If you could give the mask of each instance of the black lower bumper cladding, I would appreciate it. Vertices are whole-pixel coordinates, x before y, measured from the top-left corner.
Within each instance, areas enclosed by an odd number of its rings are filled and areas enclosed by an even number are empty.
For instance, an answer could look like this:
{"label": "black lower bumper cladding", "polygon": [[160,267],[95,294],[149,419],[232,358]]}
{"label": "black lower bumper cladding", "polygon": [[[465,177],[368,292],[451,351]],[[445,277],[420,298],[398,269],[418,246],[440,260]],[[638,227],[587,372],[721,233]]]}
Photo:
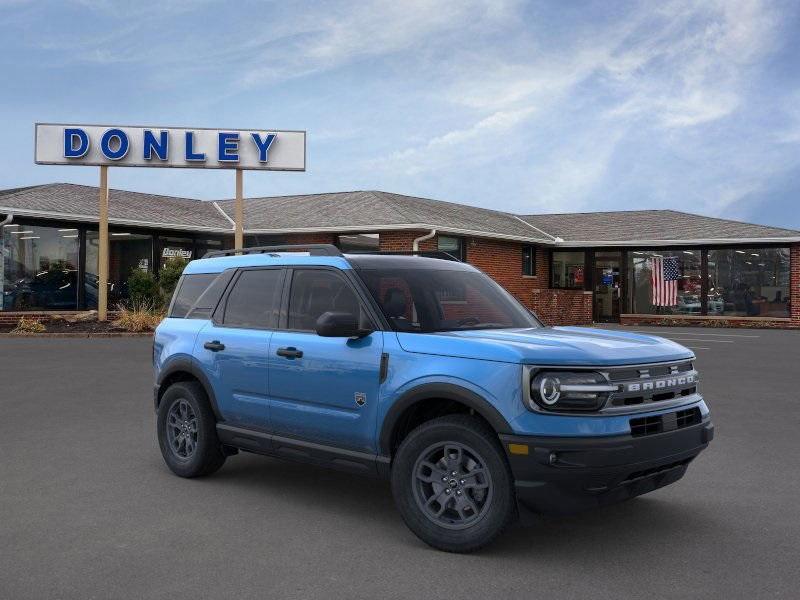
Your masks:
{"label": "black lower bumper cladding", "polygon": [[518,500],[531,510],[551,514],[568,514],[591,508],[616,503],[649,492],[679,480],[685,474],[688,464],[713,440],[714,430],[711,420],[707,419],[691,427],[642,437],[620,436],[597,438],[538,437],[511,435],[500,436],[515,478]]}

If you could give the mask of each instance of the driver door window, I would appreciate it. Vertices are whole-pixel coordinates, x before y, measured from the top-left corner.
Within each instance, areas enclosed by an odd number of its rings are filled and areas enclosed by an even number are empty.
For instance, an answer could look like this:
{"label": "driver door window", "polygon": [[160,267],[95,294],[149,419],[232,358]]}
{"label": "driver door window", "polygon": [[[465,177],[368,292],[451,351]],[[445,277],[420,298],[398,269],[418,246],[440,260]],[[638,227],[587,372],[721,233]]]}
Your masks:
{"label": "driver door window", "polygon": [[345,280],[335,272],[321,269],[308,269],[304,270],[295,270],[292,278],[288,308],[287,330],[315,332],[317,319],[325,312],[343,312],[356,315],[362,325],[366,327],[369,323],[356,294]]}

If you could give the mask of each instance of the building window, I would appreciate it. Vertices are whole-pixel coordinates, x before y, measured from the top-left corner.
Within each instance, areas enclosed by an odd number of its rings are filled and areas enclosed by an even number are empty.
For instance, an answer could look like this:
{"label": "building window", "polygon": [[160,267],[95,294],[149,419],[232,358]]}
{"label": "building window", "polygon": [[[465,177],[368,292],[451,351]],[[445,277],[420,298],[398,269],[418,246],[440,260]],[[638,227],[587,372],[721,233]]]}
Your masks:
{"label": "building window", "polygon": [[790,248],[719,248],[708,250],[708,314],[728,316],[790,318]]}
{"label": "building window", "polygon": [[437,241],[437,249],[441,252],[445,252],[460,261],[466,262],[466,247],[462,238],[449,236],[438,236]]}
{"label": "building window", "polygon": [[698,315],[702,314],[702,271],[701,250],[697,249],[688,250],[639,250],[630,252],[630,283],[631,311],[636,314],[671,314]]}
{"label": "building window", "polygon": [[585,281],[585,252],[581,251],[553,251],[552,256],[551,272],[552,274],[551,287],[558,289],[584,289]]}
{"label": "building window", "polygon": [[79,231],[69,227],[47,227],[18,224],[8,224],[0,229],[1,242],[0,251],[0,293],[2,300],[0,307],[4,310],[77,310],[78,293]]}
{"label": "building window", "polygon": [[522,274],[525,276],[536,276],[536,246],[527,245],[522,247]]}
{"label": "building window", "polygon": [[375,233],[360,233],[358,234],[339,235],[337,241],[338,248],[344,253],[373,252],[378,252],[380,249],[380,241],[379,234]]}
{"label": "building window", "polygon": [[[128,280],[133,271],[138,270],[153,272],[153,236],[138,233],[112,230],[109,235],[108,305],[112,308],[129,297]],[[98,292],[99,231],[89,230],[86,234],[86,247],[84,269],[84,290],[86,307],[92,309],[97,308]]]}
{"label": "building window", "polygon": [[207,252],[219,251],[227,248],[224,240],[218,239],[196,238],[196,258],[203,258]]}

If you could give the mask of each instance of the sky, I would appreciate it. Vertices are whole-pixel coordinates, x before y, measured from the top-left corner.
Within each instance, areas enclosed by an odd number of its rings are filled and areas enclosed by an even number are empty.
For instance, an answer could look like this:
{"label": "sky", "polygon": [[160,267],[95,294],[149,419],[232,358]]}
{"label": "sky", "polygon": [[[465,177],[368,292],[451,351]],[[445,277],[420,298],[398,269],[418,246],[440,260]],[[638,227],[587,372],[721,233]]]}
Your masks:
{"label": "sky", "polygon": [[[396,0],[387,2],[143,0],[116,3],[109,0],[53,1],[0,0],[0,189],[51,182],[97,184],[98,169],[33,164],[33,122],[55,122],[255,129],[300,129],[308,131],[308,170],[304,173],[245,172],[246,197],[370,189],[402,193],[527,214],[532,213],[665,208],[800,229],[800,2],[767,0],[635,1]],[[204,199],[228,198],[234,194],[234,173],[216,170],[110,169],[111,187]]]}

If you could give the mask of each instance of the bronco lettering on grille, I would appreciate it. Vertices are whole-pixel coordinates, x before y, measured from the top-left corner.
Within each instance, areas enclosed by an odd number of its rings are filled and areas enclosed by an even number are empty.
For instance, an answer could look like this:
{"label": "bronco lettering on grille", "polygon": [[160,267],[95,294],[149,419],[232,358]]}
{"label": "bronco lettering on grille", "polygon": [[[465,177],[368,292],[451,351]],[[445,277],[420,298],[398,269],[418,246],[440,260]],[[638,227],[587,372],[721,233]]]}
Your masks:
{"label": "bronco lettering on grille", "polygon": [[687,385],[695,382],[695,377],[693,374],[681,375],[683,376],[665,378],[642,382],[630,383],[626,385],[626,391],[631,392],[648,391],[665,389]]}

